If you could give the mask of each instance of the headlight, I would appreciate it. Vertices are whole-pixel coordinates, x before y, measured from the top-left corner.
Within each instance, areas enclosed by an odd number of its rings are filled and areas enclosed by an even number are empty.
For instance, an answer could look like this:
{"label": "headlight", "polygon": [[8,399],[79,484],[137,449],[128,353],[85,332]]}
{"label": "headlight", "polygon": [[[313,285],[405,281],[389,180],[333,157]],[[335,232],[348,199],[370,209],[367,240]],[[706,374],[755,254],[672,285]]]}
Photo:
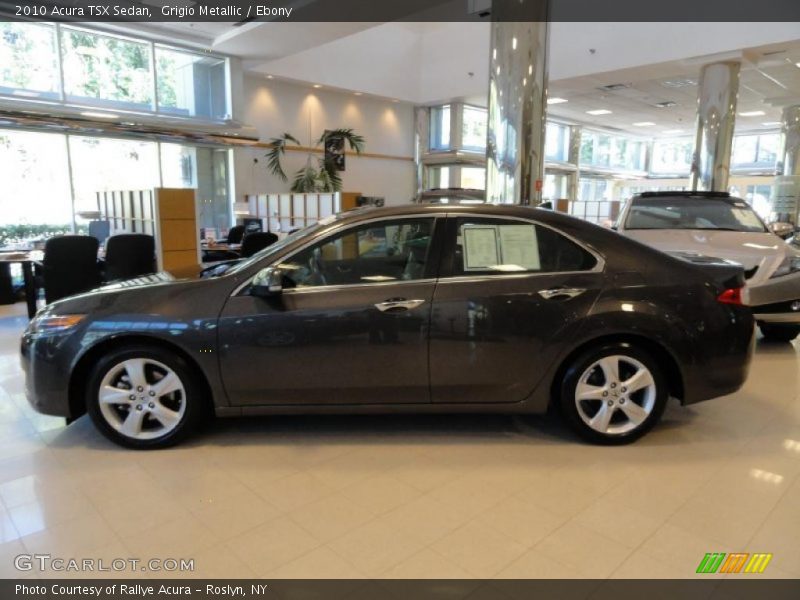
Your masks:
{"label": "headlight", "polygon": [[782,262],[776,270],[770,277],[774,278],[783,276],[800,271],[800,256],[788,255]]}
{"label": "headlight", "polygon": [[80,323],[86,316],[81,314],[74,314],[70,315],[44,315],[36,317],[30,322],[26,333],[37,335],[61,332],[71,329]]}

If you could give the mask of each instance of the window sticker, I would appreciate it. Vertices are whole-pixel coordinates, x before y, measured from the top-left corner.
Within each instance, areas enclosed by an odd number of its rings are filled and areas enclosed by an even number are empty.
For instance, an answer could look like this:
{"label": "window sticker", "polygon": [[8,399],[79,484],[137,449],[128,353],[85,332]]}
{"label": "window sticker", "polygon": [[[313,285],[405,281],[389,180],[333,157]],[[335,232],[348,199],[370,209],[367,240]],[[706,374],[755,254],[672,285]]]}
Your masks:
{"label": "window sticker", "polygon": [[464,225],[462,229],[464,254],[464,270],[468,272],[492,270],[502,272],[540,271],[541,267],[536,231],[533,225],[519,225]]}
{"label": "window sticker", "polygon": [[504,270],[525,271],[537,271],[541,269],[541,265],[535,227],[531,225],[501,225],[499,228],[502,263]]}
{"label": "window sticker", "polygon": [[480,271],[494,268],[500,263],[498,247],[498,234],[496,226],[472,225],[463,225],[464,271]]}

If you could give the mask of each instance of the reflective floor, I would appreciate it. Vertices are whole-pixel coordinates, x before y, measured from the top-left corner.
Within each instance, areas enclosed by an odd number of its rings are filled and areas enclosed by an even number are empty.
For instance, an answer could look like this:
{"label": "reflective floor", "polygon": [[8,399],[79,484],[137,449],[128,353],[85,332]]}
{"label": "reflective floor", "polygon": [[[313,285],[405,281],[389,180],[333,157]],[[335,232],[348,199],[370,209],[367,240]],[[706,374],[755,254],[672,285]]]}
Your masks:
{"label": "reflective floor", "polygon": [[[26,404],[17,353],[18,337],[25,323],[22,304],[0,310],[0,577],[88,576],[92,573],[16,571],[13,557],[23,554],[44,553],[63,558],[121,559],[194,559],[194,577],[413,577],[430,578],[691,577],[706,552],[766,552],[774,555],[761,577],[800,577],[800,394],[797,346],[759,344],[749,383],[737,394],[684,409],[672,403],[661,425],[636,445],[618,448],[595,448],[578,442],[554,417],[520,418],[498,416],[300,417],[223,420],[179,448],[155,452],[125,451],[102,439],[85,417],[65,428],[63,420],[36,415]],[[176,574],[147,572],[147,577]]]}

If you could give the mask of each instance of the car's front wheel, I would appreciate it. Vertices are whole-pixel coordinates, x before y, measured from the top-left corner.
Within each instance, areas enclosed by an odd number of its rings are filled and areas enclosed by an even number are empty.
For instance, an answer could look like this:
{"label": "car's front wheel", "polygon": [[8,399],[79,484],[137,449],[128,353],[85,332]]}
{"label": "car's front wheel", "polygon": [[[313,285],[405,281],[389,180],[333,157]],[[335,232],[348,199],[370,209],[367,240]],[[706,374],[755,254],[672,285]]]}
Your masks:
{"label": "car's front wheel", "polygon": [[774,324],[760,323],[759,328],[765,340],[771,342],[790,342],[795,339],[800,332],[800,325],[796,325],[790,324],[786,325],[782,324]]}
{"label": "car's front wheel", "polygon": [[202,392],[197,384],[190,368],[179,355],[159,347],[137,346],[114,350],[103,356],[92,369],[87,384],[87,411],[96,426],[107,438],[123,446],[140,449],[162,448],[179,442],[194,429],[202,412]]}
{"label": "car's front wheel", "polygon": [[575,431],[585,439],[594,443],[609,445],[623,444],[633,442],[649,431],[660,418],[664,410],[668,396],[666,381],[656,361],[646,351],[626,343],[616,343],[590,349],[578,356],[567,368],[561,389],[560,404],[562,414]]}

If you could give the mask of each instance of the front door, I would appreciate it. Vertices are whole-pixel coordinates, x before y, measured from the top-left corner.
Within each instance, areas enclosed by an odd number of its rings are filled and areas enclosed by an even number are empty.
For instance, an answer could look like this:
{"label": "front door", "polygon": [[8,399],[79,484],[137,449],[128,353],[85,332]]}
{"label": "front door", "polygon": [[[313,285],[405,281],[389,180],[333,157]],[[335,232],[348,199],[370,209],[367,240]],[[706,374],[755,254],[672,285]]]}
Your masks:
{"label": "front door", "polygon": [[429,402],[428,333],[437,262],[431,252],[435,218],[384,219],[350,227],[277,262],[284,275],[282,295],[266,299],[249,295],[246,288],[227,302],[219,322],[220,365],[225,386],[232,405],[281,405],[292,404],[331,405]]}
{"label": "front door", "polygon": [[433,403],[510,403],[522,401],[528,396],[555,359],[554,348],[564,336],[572,335],[579,319],[590,310],[602,287],[603,277],[601,260],[554,229],[527,221],[496,218],[450,217],[442,256],[447,257],[436,289],[431,320],[431,391]]}

